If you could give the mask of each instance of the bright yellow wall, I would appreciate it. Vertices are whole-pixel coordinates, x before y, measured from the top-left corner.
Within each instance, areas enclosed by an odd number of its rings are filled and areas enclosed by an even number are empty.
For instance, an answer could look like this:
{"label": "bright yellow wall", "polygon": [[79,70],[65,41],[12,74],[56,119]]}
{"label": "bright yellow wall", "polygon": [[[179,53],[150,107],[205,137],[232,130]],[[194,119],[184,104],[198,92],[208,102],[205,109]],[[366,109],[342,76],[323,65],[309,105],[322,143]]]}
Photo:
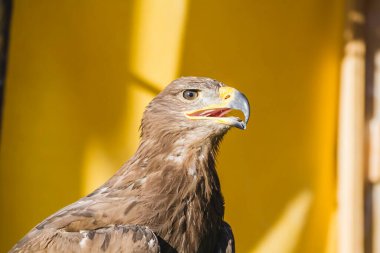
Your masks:
{"label": "bright yellow wall", "polygon": [[13,15],[0,156],[0,225],[0,252],[4,252],[34,225],[48,215],[93,189],[115,171],[135,150],[138,138],[138,126],[143,108],[159,89],[175,77],[185,75],[200,75],[214,77],[245,92],[252,103],[252,119],[247,131],[232,130],[223,143],[218,165],[226,202],[226,218],[234,229],[238,252],[306,252],[311,253],[334,252],[335,168],[336,111],[344,0],[249,1],[209,0],[182,1],[174,0],[105,1],[101,0],[83,1],[15,0]]}

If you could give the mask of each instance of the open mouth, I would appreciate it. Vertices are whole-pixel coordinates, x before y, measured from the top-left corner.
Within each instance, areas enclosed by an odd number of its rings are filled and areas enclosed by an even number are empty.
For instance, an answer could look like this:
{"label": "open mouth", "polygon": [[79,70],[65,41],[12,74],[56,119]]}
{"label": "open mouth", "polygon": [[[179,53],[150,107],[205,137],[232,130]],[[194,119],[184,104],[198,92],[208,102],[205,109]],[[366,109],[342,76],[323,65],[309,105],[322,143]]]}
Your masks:
{"label": "open mouth", "polygon": [[193,119],[213,119],[218,120],[218,122],[230,125],[233,125],[239,128],[245,129],[245,125],[241,119],[240,116],[240,111],[236,110],[232,108],[206,108],[208,109],[203,109],[186,113],[186,117]]}
{"label": "open mouth", "polygon": [[188,116],[193,117],[225,117],[228,113],[232,111],[232,109],[230,108],[215,108],[211,109],[208,109],[200,110],[190,113],[187,114]]}

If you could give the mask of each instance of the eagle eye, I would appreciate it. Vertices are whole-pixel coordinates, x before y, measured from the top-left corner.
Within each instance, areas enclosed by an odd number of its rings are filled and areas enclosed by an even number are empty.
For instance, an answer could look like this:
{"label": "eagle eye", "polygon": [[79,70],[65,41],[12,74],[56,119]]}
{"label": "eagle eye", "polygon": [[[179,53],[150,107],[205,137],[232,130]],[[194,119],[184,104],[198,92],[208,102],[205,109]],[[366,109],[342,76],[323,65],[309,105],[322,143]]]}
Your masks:
{"label": "eagle eye", "polygon": [[197,98],[198,96],[198,92],[199,94],[198,90],[185,90],[183,93],[183,97],[188,100],[193,100]]}

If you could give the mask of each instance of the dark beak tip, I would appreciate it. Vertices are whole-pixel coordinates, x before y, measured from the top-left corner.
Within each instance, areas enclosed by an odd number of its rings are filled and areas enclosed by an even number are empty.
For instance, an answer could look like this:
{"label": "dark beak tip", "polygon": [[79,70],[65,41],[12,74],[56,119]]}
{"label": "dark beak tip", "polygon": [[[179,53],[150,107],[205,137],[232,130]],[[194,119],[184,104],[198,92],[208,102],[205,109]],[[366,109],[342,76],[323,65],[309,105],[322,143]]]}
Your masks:
{"label": "dark beak tip", "polygon": [[233,125],[235,127],[242,130],[246,130],[247,125],[246,124],[245,122],[239,121],[238,123]]}

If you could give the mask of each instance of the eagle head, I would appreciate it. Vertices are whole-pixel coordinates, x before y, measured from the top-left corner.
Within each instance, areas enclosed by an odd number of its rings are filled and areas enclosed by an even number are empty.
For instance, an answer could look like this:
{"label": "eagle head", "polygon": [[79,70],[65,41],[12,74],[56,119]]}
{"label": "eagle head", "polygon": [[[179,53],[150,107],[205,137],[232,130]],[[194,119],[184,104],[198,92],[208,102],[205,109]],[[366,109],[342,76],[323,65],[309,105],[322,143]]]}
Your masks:
{"label": "eagle head", "polygon": [[[245,95],[233,88],[227,86],[221,82],[207,77],[182,77],[173,81],[159,94],[152,100],[145,110],[141,126],[142,138],[152,132],[161,135],[169,136],[187,132],[196,133],[199,138],[205,138],[208,136],[221,136],[232,127],[236,127],[240,129],[245,129],[250,116],[250,108],[248,100]],[[234,111],[240,111],[244,115],[244,119],[234,116],[228,115]]]}

